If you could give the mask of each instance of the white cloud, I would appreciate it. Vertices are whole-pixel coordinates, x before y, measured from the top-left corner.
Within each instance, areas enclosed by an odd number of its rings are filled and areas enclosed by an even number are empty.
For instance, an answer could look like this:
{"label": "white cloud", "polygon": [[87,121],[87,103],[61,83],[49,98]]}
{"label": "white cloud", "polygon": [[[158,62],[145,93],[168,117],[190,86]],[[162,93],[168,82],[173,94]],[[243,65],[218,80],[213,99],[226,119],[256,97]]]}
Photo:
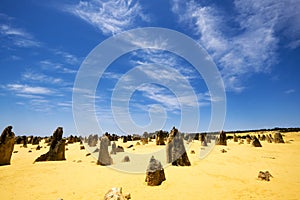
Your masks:
{"label": "white cloud", "polygon": [[138,1],[132,0],[111,0],[107,1],[95,0],[90,1],[81,1],[77,4],[72,6],[67,6],[66,11],[71,13],[76,16],[84,20],[90,24],[94,26],[100,30],[106,35],[113,34],[123,31],[133,26],[135,21],[139,18],[144,21],[147,21],[148,19],[143,13],[142,8]]}
{"label": "white cloud", "polygon": [[[264,1],[254,0],[238,0],[234,1],[236,15],[234,15],[214,6],[204,5],[193,1],[185,2],[173,0],[173,6],[172,10],[179,15],[179,21],[185,23],[194,30],[200,42],[217,63],[221,71],[227,90],[242,91],[244,88],[242,79],[252,73],[269,72],[272,65],[277,62],[277,52],[280,39],[276,33],[282,31],[286,32],[287,37],[290,41],[289,47],[296,48],[300,45],[298,41],[300,37],[300,19],[299,14],[300,4],[291,0],[281,1],[268,0]],[[294,26],[287,26],[289,24]]]}
{"label": "white cloud", "polygon": [[50,95],[54,93],[54,91],[48,88],[42,87],[34,87],[26,85],[20,84],[7,84],[4,88],[8,90],[16,92],[18,94],[23,94],[40,95]]}

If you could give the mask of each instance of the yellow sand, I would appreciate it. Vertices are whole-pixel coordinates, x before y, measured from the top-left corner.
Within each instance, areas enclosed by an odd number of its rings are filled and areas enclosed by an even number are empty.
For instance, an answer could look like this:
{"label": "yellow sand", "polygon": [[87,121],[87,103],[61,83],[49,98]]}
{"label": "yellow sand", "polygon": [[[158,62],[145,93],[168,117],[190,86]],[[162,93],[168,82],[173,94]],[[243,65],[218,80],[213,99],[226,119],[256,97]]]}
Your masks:
{"label": "yellow sand", "polygon": [[[90,156],[86,157],[87,151],[79,149],[79,143],[67,145],[66,161],[32,163],[38,156],[48,151],[48,147],[37,151],[33,148],[31,153],[27,152],[34,146],[28,145],[28,148],[21,148],[22,145],[15,145],[14,150],[19,152],[13,154],[11,165],[0,167],[0,200],[16,199],[29,200],[35,199],[56,200],[60,198],[67,200],[85,199],[89,200],[103,199],[104,194],[112,187],[123,187],[123,193],[131,193],[132,199],[144,200],[149,199],[270,199],[300,199],[300,132],[295,133],[286,133],[285,141],[294,140],[284,144],[278,144],[262,142],[263,148],[255,148],[248,144],[239,145],[230,140],[227,146],[216,146],[208,156],[200,161],[199,157],[200,145],[199,141],[194,141],[188,152],[192,167],[178,167],[170,166],[165,168],[166,181],[160,186],[151,187],[145,184],[145,174],[132,174],[121,172],[95,164],[96,160]],[[155,151],[160,148],[152,142],[146,145],[135,146],[135,152],[140,153]],[[257,180],[259,170],[268,170],[274,177],[269,182]],[[129,142],[121,145],[125,147],[137,142]],[[228,153],[221,153],[220,149],[225,149]],[[195,150],[196,154],[190,154],[190,150]]]}

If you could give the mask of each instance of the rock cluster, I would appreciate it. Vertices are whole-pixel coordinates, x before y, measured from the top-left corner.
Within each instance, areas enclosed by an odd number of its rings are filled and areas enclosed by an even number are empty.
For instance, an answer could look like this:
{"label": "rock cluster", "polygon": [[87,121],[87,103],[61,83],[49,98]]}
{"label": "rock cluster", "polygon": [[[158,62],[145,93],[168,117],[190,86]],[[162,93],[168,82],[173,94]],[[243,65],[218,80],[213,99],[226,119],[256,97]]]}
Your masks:
{"label": "rock cluster", "polygon": [[270,171],[264,171],[266,172],[260,171],[258,175],[258,179],[261,180],[271,181],[270,180],[270,178],[273,177],[269,172]]}
{"label": "rock cluster", "polygon": [[167,158],[167,163],[172,163],[172,165],[177,166],[190,166],[191,164],[187,155],[186,150],[184,144],[183,138],[175,127],[172,129],[167,140],[166,152]]}
{"label": "rock cluster", "polygon": [[153,155],[150,160],[149,164],[146,171],[146,175],[145,182],[147,182],[147,185],[150,186],[156,186],[161,185],[162,182],[166,180],[163,167],[162,168],[161,162],[155,159]]}
{"label": "rock cluster", "polygon": [[113,161],[109,154],[108,150],[108,146],[110,141],[109,141],[108,137],[104,136],[100,138],[100,147],[98,159],[97,163],[98,165],[102,165],[107,166],[105,165],[110,165],[114,162]]}
{"label": "rock cluster", "polygon": [[131,199],[131,195],[129,194],[123,195],[122,190],[122,188],[114,188],[110,189],[106,194],[105,193],[104,200],[127,200]]}
{"label": "rock cluster", "polygon": [[12,131],[12,126],[7,126],[3,131],[0,137],[0,166],[3,165],[10,165],[11,156],[14,148],[15,136],[15,135]]}
{"label": "rock cluster", "polygon": [[58,127],[54,132],[52,138],[49,151],[45,154],[42,155],[35,160],[35,162],[44,161],[55,161],[66,160],[65,155],[65,139],[62,138],[63,133],[63,129],[62,127]]}

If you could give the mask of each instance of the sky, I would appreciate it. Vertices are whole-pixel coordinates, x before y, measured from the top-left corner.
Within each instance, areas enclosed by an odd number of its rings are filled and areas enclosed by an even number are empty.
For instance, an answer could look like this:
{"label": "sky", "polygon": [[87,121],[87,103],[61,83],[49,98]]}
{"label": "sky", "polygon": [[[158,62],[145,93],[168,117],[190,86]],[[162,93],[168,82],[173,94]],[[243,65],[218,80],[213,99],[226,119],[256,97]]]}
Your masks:
{"label": "sky", "polygon": [[[141,134],[145,131],[151,132],[160,129],[169,131],[173,126],[181,128],[182,106],[191,110],[191,114],[185,119],[187,123],[180,131],[185,132],[204,131],[211,130],[212,106],[215,102],[223,102],[226,106],[224,123],[220,120],[224,130],[243,130],[282,127],[300,127],[300,121],[300,11],[300,0],[228,0],[220,1],[206,0],[200,1],[160,0],[106,0],[78,1],[74,0],[33,1],[1,0],[0,6],[0,127],[13,126],[16,135],[51,135],[57,126],[63,126],[65,135],[100,133],[107,132],[121,134]],[[95,92],[91,94],[92,101],[101,131],[89,129],[87,123],[85,133],[76,129],[82,121],[74,121],[73,99],[74,87],[79,70],[94,48],[103,42],[134,28],[157,27],[176,31],[191,38],[206,51],[220,75],[226,98],[214,98],[205,79],[189,61],[164,49],[164,45],[169,41],[156,38],[151,47],[138,38],[131,38],[130,43],[139,43],[140,48],[120,56],[111,63],[99,79]],[[128,87],[132,92],[126,100],[129,115],[123,115],[124,107],[114,106],[114,92],[119,89],[128,94]],[[195,123],[192,111],[199,112],[200,120]],[[116,97],[119,103],[123,100],[120,95]],[[124,127],[132,122],[135,127]],[[186,127],[194,127],[194,123],[198,125],[196,129]],[[148,79],[152,82],[142,82]]]}

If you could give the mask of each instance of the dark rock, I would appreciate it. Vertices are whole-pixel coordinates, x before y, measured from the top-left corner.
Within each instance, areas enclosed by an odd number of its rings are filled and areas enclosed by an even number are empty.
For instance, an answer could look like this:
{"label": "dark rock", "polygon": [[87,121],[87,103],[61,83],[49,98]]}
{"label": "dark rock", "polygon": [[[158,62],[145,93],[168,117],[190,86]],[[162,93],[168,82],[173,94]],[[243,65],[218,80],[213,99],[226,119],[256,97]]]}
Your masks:
{"label": "dark rock", "polygon": [[18,151],[13,151],[13,153],[18,153]]}
{"label": "dark rock", "polygon": [[116,151],[116,153],[120,152],[124,152],[124,148],[121,146],[117,146]]}
{"label": "dark rock", "polygon": [[252,139],[250,136],[251,135],[246,135],[246,140],[247,144],[250,144]]}
{"label": "dark rock", "polygon": [[7,126],[3,131],[0,137],[0,166],[3,165],[10,165],[11,156],[14,148],[15,136],[15,135],[12,131],[13,126]]}
{"label": "dark rock", "polygon": [[31,153],[33,151],[30,150],[27,152]]}
{"label": "dark rock", "polygon": [[27,148],[27,137],[26,136],[22,136],[23,147],[26,148]]}
{"label": "dark rock", "polygon": [[165,133],[161,130],[157,132],[156,135],[156,139],[155,137],[156,141],[156,145],[165,145],[165,140],[164,142],[165,138]]}
{"label": "dark rock", "polygon": [[220,133],[218,139],[217,137],[216,145],[223,145],[227,146],[226,133],[222,130]]}
{"label": "dark rock", "polygon": [[277,143],[285,143],[282,136],[280,132],[276,132],[274,135],[274,142]]}
{"label": "dark rock", "polygon": [[83,146],[84,145],[80,146],[80,150],[84,150],[86,148]]}
{"label": "dark rock", "polygon": [[40,139],[39,137],[33,137],[31,144],[34,145],[39,145]]}
{"label": "dark rock", "polygon": [[238,142],[238,138],[235,133],[233,137],[234,142]]}
{"label": "dark rock", "polygon": [[270,181],[270,178],[273,177],[269,172],[270,171],[264,171],[266,172],[260,171],[258,175],[258,179],[263,180]]}
{"label": "dark rock", "polygon": [[193,150],[191,150],[191,154],[195,154],[195,151]]}
{"label": "dark rock", "polygon": [[62,137],[63,133],[63,129],[62,127],[58,127],[54,132],[52,138],[49,151],[45,154],[42,155],[35,160],[35,162],[44,161],[57,161],[66,160],[65,157],[65,141]]}
{"label": "dark rock", "polygon": [[129,156],[125,156],[122,160],[122,162],[130,162],[130,160]]}
{"label": "dark rock", "polygon": [[161,185],[162,182],[166,180],[163,167],[162,167],[161,163],[152,156],[150,160],[149,164],[146,171],[146,175],[145,182],[147,182],[147,185],[150,186],[156,186]]}
{"label": "dark rock", "polygon": [[90,156],[91,154],[92,153],[87,153],[86,156]]}
{"label": "dark rock", "polygon": [[262,147],[261,143],[260,142],[257,137],[254,136],[254,138],[252,142],[252,146],[257,147]]}
{"label": "dark rock", "polygon": [[109,154],[108,150],[108,146],[110,141],[109,141],[108,137],[104,136],[100,138],[100,147],[98,159],[97,164],[99,165],[103,165],[105,166],[110,165],[114,162],[113,161]]}
{"label": "dark rock", "polygon": [[221,151],[221,153],[226,153],[228,152],[224,149],[223,149],[219,151]]}
{"label": "dark rock", "polygon": [[141,138],[142,145],[144,145],[148,144],[148,138]]}
{"label": "dark rock", "polygon": [[124,135],[123,139],[123,143],[127,143],[128,140],[126,135],[125,137]]}
{"label": "dark rock", "polygon": [[134,146],[132,145],[131,145],[126,148],[132,148]]}
{"label": "dark rock", "polygon": [[172,163],[172,165],[177,166],[190,166],[191,164],[189,160],[184,146],[184,142],[182,137],[178,131],[174,126],[170,133],[167,142],[166,151],[167,159],[167,163]]}
{"label": "dark rock", "polygon": [[36,150],[40,150],[41,148],[42,147],[38,145],[36,148]]}
{"label": "dark rock", "polygon": [[136,145],[137,146],[141,145],[140,142],[137,142]]}
{"label": "dark rock", "polygon": [[266,136],[263,134],[260,139],[261,141],[265,141],[266,140]]}
{"label": "dark rock", "polygon": [[112,146],[112,150],[111,150],[110,154],[116,154],[116,143],[114,141],[111,146]]}

